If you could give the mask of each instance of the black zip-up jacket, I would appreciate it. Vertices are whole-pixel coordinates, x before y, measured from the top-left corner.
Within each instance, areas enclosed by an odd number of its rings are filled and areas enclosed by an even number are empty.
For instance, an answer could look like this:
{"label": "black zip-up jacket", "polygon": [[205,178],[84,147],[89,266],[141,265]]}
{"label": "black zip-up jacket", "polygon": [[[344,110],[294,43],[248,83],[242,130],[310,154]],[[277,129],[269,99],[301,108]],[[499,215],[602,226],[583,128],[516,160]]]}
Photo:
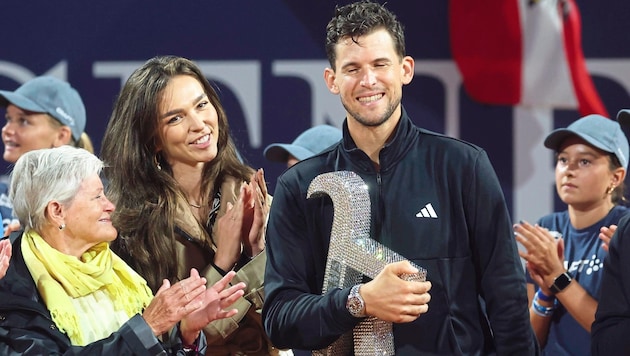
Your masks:
{"label": "black zip-up jacket", "polygon": [[609,245],[609,250],[604,262],[602,284],[599,293],[598,306],[591,332],[591,352],[593,356],[603,356],[630,355],[630,264],[628,260],[630,256],[630,215],[626,215],[619,221],[617,230]]}
{"label": "black zip-up jacket", "polygon": [[355,172],[367,183],[371,204],[371,237],[427,270],[427,280],[432,282],[430,310],[411,323],[393,324],[396,355],[489,355],[533,355],[539,352],[529,321],[525,276],[517,251],[510,218],[498,180],[485,151],[471,144],[415,127],[404,110],[394,137],[380,152],[380,170],[376,170],[368,156],[356,147],[344,122],[343,141],[320,154],[301,162],[286,171],[277,181],[267,232],[267,262],[265,280],[267,297],[263,310],[266,331],[276,346],[303,349],[322,349],[355,326],[358,320],[345,309],[350,288],[336,289],[321,295],[333,215],[332,200],[327,196],[307,199],[307,190],[312,180],[321,173],[346,170]]}
{"label": "black zip-up jacket", "polygon": [[[0,282],[0,355],[138,355],[146,356],[161,355],[187,355],[182,349],[181,340],[178,336],[178,328],[174,328],[168,338],[168,342],[161,343],[154,335],[150,327],[139,314],[135,315],[118,330],[108,337],[81,347],[72,345],[66,334],[59,331],[37,290],[30,273],[24,261],[21,249],[22,234],[14,233],[11,237],[13,255],[6,275]],[[205,339],[202,332],[199,342],[199,350],[205,350]]]}

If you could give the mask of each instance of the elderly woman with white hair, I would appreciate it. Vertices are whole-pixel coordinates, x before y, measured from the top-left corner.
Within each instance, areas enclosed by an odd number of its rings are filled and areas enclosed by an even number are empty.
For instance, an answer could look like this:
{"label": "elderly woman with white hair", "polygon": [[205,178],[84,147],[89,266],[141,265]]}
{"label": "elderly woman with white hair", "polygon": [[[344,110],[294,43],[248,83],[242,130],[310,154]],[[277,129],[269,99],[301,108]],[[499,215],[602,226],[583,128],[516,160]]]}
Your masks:
{"label": "elderly woman with white hair", "polygon": [[0,355],[82,354],[97,355],[194,355],[205,353],[205,340],[201,329],[211,321],[235,315],[236,310],[224,310],[243,295],[244,283],[228,286],[235,273],[230,273],[211,287],[206,287],[206,280],[193,268],[189,277],[173,283],[165,279],[154,297],[146,281],[109,249],[109,243],[118,236],[109,217],[116,207],[106,198],[99,174],[103,166],[102,161],[84,149],[64,146],[56,148],[30,151],[19,158],[13,170],[10,192],[16,214],[25,231],[10,235],[13,253],[6,275],[0,283]]}

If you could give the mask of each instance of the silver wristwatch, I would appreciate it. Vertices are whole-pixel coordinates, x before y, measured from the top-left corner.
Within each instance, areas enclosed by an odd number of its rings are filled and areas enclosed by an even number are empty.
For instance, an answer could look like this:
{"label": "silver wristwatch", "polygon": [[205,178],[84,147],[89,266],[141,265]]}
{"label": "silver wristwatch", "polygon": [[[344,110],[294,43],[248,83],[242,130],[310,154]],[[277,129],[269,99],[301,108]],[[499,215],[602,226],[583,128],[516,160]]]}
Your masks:
{"label": "silver wristwatch", "polygon": [[349,312],[353,316],[358,318],[366,316],[365,311],[365,305],[364,301],[359,292],[359,290],[362,285],[363,284],[359,284],[352,287],[348,296],[346,307]]}

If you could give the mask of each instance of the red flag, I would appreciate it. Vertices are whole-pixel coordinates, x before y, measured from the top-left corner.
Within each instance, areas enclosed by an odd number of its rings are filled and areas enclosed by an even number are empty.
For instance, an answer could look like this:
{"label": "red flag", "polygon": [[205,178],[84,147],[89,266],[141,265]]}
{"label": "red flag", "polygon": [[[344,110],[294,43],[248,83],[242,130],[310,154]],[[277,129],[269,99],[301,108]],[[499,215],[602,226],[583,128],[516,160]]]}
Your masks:
{"label": "red flag", "polygon": [[449,11],[451,46],[453,57],[462,75],[465,90],[476,101],[489,104],[536,106],[549,106],[557,108],[578,109],[581,115],[596,113],[607,116],[607,112],[598,94],[586,67],[581,44],[581,22],[578,7],[573,0],[542,1],[528,0],[485,0],[481,1],[451,0]]}

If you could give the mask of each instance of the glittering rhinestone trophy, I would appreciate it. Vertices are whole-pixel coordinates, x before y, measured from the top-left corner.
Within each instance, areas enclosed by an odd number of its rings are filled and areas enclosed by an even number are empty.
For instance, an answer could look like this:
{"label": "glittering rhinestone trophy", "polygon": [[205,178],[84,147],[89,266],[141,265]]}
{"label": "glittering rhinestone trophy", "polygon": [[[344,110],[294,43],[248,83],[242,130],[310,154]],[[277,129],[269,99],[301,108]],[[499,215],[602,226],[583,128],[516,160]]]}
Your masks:
{"label": "glittering rhinestone trophy", "polygon": [[[404,260],[405,258],[374,240],[370,236],[371,207],[367,185],[356,173],[348,171],[338,171],[319,175],[313,179],[308,189],[307,198],[315,197],[325,194],[329,195],[333,203],[334,213],[330,242],[322,291],[322,295],[332,289],[349,287],[362,282],[363,276],[374,278],[387,264]],[[352,332],[346,333],[325,349],[312,351],[314,355],[395,355],[392,324],[374,317],[368,317],[355,326]],[[414,264],[420,273],[400,276],[405,280],[426,281],[426,270]]]}

